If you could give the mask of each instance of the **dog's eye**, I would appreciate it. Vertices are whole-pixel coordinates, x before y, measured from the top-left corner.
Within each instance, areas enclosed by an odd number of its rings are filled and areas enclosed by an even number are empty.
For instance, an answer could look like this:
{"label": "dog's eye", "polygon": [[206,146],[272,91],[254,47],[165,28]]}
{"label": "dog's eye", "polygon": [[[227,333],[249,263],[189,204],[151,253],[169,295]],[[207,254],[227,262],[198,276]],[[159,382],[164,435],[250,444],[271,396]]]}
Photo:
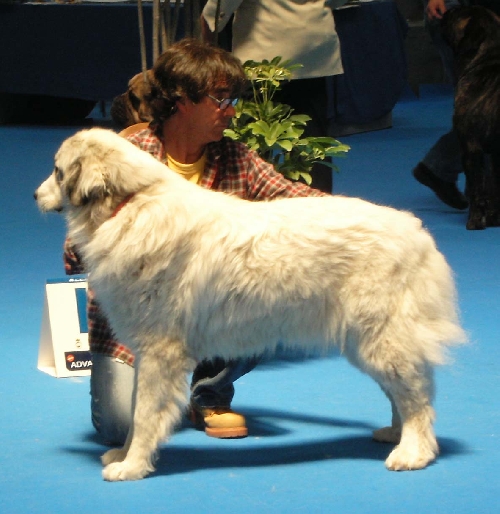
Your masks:
{"label": "dog's eye", "polygon": [[58,183],[61,183],[64,177],[63,171],[60,168],[56,167],[55,167],[54,171],[56,179]]}

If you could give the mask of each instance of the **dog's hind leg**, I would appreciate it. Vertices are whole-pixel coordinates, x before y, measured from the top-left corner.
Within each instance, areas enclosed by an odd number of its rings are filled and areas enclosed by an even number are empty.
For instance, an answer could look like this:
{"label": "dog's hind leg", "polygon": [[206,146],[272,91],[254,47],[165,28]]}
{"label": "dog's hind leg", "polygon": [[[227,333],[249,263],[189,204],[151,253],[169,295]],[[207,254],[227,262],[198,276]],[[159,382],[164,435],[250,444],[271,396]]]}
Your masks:
{"label": "dog's hind leg", "polygon": [[488,200],[489,192],[486,185],[487,181],[487,171],[485,165],[485,158],[482,151],[471,148],[473,144],[470,142],[465,146],[467,147],[463,152],[463,166],[467,181],[467,189],[470,203],[468,220],[465,227],[469,230],[480,230],[486,228],[487,224],[487,220]]}
{"label": "dog's hind leg", "polygon": [[[431,403],[433,394],[433,374],[431,368],[425,365],[417,365],[412,369],[403,370],[401,374],[395,370],[388,386],[389,394],[394,400],[394,404],[401,420],[401,437],[399,443],[386,460],[386,467],[391,470],[401,470],[422,469],[435,459],[439,452],[437,443],[433,428],[433,424],[435,416]],[[397,434],[397,427],[392,426],[393,431]]]}
{"label": "dog's hind leg", "polygon": [[350,355],[351,361],[357,364],[377,382],[390,400],[392,408],[392,425],[374,431],[373,436],[376,441],[398,444],[386,460],[386,467],[391,470],[407,470],[424,468],[438,455],[438,448],[433,429],[434,411],[431,404],[434,394],[434,385],[432,367],[425,362],[398,345],[389,342],[398,338],[387,340],[387,334],[361,348],[357,356]]}
{"label": "dog's hind leg", "polygon": [[402,427],[401,418],[395,403],[392,397],[387,391],[383,390],[389,400],[391,404],[392,416],[392,421],[391,426],[386,427],[373,431],[373,437],[375,441],[380,442],[386,443],[399,444],[401,439],[401,435]]}
{"label": "dog's hind leg", "polygon": [[392,425],[375,431],[373,435],[375,440],[397,444],[396,448],[391,452],[386,461],[386,467],[391,470],[403,470],[422,469],[435,459],[438,453],[438,445],[433,431],[434,411],[431,405],[434,393],[433,369],[426,363],[409,361],[404,354],[392,348],[392,355],[385,358],[367,371],[380,385],[390,400],[392,408]]}
{"label": "dog's hind leg", "polygon": [[163,342],[159,345],[155,342],[142,351],[136,372],[136,383],[134,397],[134,415],[125,446],[121,449],[108,451],[102,458],[104,479],[112,481],[141,479],[154,470],[154,459],[160,442],[171,434],[187,403],[187,373],[192,369],[191,360],[187,357],[183,343]]}
{"label": "dog's hind leg", "polygon": [[492,185],[489,200],[489,204],[487,225],[491,227],[500,226],[500,151],[494,149],[491,155],[491,179]]}

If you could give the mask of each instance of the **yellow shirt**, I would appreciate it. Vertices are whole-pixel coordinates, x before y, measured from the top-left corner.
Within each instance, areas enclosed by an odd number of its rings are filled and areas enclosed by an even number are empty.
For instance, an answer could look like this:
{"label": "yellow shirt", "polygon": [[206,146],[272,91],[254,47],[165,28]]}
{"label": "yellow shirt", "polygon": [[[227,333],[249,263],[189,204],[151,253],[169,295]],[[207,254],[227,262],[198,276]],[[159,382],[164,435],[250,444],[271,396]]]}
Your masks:
{"label": "yellow shirt", "polygon": [[184,164],[179,162],[175,160],[169,155],[167,155],[166,163],[171,169],[191,182],[198,184],[202,181],[201,180],[205,166],[206,160],[206,150],[200,159],[194,163],[190,164]]}

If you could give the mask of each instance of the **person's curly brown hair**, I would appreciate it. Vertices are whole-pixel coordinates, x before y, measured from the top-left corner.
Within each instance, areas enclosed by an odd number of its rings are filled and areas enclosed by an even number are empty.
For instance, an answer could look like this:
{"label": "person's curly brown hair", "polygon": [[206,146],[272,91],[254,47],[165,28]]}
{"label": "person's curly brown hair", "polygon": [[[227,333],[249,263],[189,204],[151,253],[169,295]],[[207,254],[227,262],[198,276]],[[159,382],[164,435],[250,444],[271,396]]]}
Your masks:
{"label": "person's curly brown hair", "polygon": [[154,81],[152,85],[150,102],[154,123],[159,126],[175,112],[176,102],[183,97],[189,98],[192,102],[197,103],[204,97],[222,84],[227,88],[231,98],[239,97],[246,89],[248,83],[243,66],[239,60],[230,53],[220,48],[206,44],[195,39],[186,38],[170,46],[157,60],[153,67]]}

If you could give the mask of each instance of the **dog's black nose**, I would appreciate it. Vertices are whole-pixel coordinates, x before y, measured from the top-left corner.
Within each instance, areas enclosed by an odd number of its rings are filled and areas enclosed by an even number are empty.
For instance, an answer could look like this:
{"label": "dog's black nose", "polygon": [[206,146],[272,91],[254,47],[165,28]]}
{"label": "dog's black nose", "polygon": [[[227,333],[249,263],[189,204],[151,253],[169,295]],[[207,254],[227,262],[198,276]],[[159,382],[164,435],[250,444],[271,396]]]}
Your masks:
{"label": "dog's black nose", "polygon": [[37,193],[35,190],[35,193],[33,195],[34,199],[37,200]]}

